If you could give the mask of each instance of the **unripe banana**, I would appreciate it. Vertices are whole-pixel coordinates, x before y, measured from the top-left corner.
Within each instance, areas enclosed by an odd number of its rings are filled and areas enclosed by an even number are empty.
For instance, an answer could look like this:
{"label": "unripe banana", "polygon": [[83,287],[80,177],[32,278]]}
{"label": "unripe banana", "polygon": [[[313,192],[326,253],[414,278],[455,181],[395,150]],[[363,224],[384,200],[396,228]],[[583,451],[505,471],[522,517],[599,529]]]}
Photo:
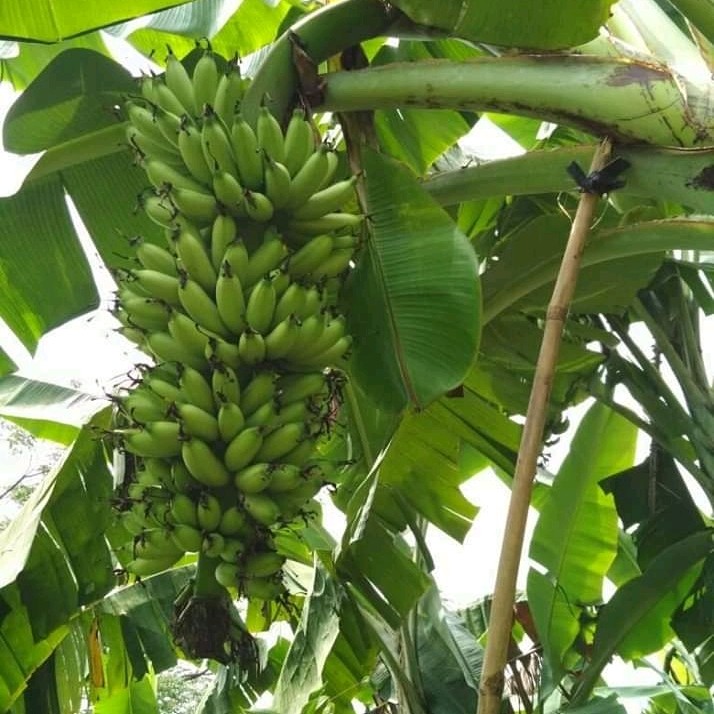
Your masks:
{"label": "unripe banana", "polygon": [[153,332],[148,334],[146,341],[147,345],[152,353],[161,361],[175,362],[185,364],[199,370],[204,368],[205,364],[202,358],[194,353],[188,350],[183,344],[178,342],[172,335],[166,332]]}
{"label": "unripe banana", "polygon": [[207,442],[217,441],[220,436],[216,417],[192,403],[176,404],[176,412],[179,418],[184,433],[192,437],[197,437]]}
{"label": "unripe banana", "polygon": [[272,577],[267,578],[246,578],[240,582],[240,589],[243,595],[248,598],[255,598],[269,601],[278,599],[286,593],[286,589],[280,578]]}
{"label": "unripe banana", "polygon": [[292,464],[277,464],[273,466],[270,477],[270,483],[267,489],[272,493],[282,493],[291,491],[297,487],[302,481],[301,470],[299,466]]}
{"label": "unripe banana", "polygon": [[264,239],[262,243],[250,256],[248,264],[244,274],[241,278],[244,289],[246,290],[250,288],[263,277],[279,266],[287,254],[287,249],[279,234],[271,231],[266,231]]}
{"label": "unripe banana", "polygon": [[217,275],[208,252],[199,232],[195,230],[188,230],[184,228],[176,231],[172,236],[173,244],[177,255],[181,262],[183,268],[191,279],[196,281],[202,288],[210,294],[215,286]]}
{"label": "unripe banana", "polygon": [[246,426],[250,427],[255,426],[265,426],[272,422],[276,415],[276,408],[272,400],[271,401],[264,403],[249,416],[246,421]]}
{"label": "unripe banana", "polygon": [[354,186],[357,179],[355,175],[347,179],[334,183],[310,196],[304,204],[295,208],[293,215],[295,220],[311,220],[336,211],[342,207],[354,194]]}
{"label": "unripe banana", "polygon": [[215,573],[216,581],[225,588],[238,587],[240,576],[240,571],[239,567],[236,563],[223,561],[216,566]]}
{"label": "unripe banana", "polygon": [[245,426],[245,418],[241,409],[235,402],[227,401],[220,405],[217,418],[219,430],[222,441],[227,444],[231,442]]}
{"label": "unripe banana", "polygon": [[298,283],[292,281],[277,301],[273,318],[272,325],[274,327],[291,315],[299,316],[302,309],[305,304],[307,289]]}
{"label": "unripe banana", "polygon": [[279,123],[266,106],[262,106],[259,111],[256,126],[256,134],[259,148],[275,161],[282,163],[285,161],[285,150],[283,133]]}
{"label": "unripe banana", "polygon": [[245,317],[249,327],[253,330],[262,334],[266,333],[272,321],[277,300],[274,286],[271,278],[264,278],[255,284],[251,290],[245,309]]}
{"label": "unripe banana", "polygon": [[214,487],[224,486],[230,482],[230,475],[222,462],[215,454],[209,445],[197,438],[192,438],[183,442],[180,453],[189,472],[195,479],[205,486]]}
{"label": "unripe banana", "polygon": [[154,243],[141,240],[136,247],[136,256],[143,268],[153,270],[175,277],[177,277],[177,272],[175,258],[169,251]]}
{"label": "unripe banana", "polygon": [[179,425],[174,421],[156,421],[151,422],[141,429],[126,430],[122,435],[123,446],[128,451],[143,457],[169,458],[181,454],[181,437]]}
{"label": "unripe banana", "polygon": [[197,113],[192,80],[184,66],[173,53],[169,48],[169,52],[166,62],[166,71],[164,77],[165,85],[174,95],[178,103],[177,109],[170,110],[179,115],[184,114],[193,115]]}
{"label": "unripe banana", "polygon": [[345,335],[339,339],[330,347],[316,355],[300,361],[300,366],[310,369],[320,368],[334,365],[347,354],[352,344],[352,335]]}
{"label": "unripe banana", "polygon": [[219,170],[214,174],[212,184],[214,193],[219,201],[232,216],[241,216],[246,213],[245,202],[245,190],[234,175],[225,171]]}
{"label": "unripe banana", "polygon": [[230,331],[236,335],[240,335],[245,329],[247,325],[246,318],[246,306],[242,284],[238,275],[234,273],[230,263],[227,259],[222,265],[219,276],[215,284],[216,304],[220,318]]}
{"label": "unripe banana", "polygon": [[297,107],[293,112],[287,127],[284,140],[285,152],[285,164],[291,176],[295,175],[315,150],[315,139],[311,125],[305,118],[305,112]]}
{"label": "unripe banana", "polygon": [[198,521],[196,509],[196,505],[193,499],[187,495],[182,493],[176,493],[172,496],[171,503],[171,517],[174,525],[183,525],[190,526],[194,528],[198,526]]}
{"label": "unripe banana", "polygon": [[202,331],[194,320],[183,313],[176,311],[169,320],[168,328],[169,334],[186,350],[194,355],[195,359],[192,365],[196,370],[201,371],[204,366],[206,346],[208,342],[208,336]]}
{"label": "unripe banana", "polygon": [[217,532],[212,532],[205,535],[202,543],[201,550],[208,558],[217,558],[221,556],[225,546],[225,542],[223,536]]}
{"label": "unripe banana", "polygon": [[172,227],[179,211],[171,202],[167,196],[161,196],[154,194],[144,193],[139,198],[139,205],[150,219],[159,225],[166,228]]}
{"label": "unripe banana", "polygon": [[178,385],[171,383],[169,375],[162,375],[155,367],[143,380],[143,384],[153,392],[168,402],[174,402],[183,400],[183,395]]}
{"label": "unripe banana", "polygon": [[179,560],[182,554],[178,553],[158,558],[147,558],[137,557],[130,561],[126,566],[127,571],[139,577],[146,578],[169,569]]}
{"label": "unripe banana", "polygon": [[193,125],[184,121],[181,126],[178,136],[178,150],[183,161],[190,174],[201,184],[207,187],[212,185],[212,172],[207,162],[203,151],[203,147],[201,131]]}
{"label": "unripe banana", "polygon": [[276,360],[284,358],[288,356],[296,341],[299,333],[299,324],[293,315],[290,315],[280,322],[265,336],[266,360]]}
{"label": "unripe banana", "polygon": [[197,518],[200,528],[208,532],[216,531],[220,523],[222,515],[222,511],[219,499],[211,493],[205,491],[201,493],[196,506]]}
{"label": "unripe banana", "polygon": [[354,251],[351,247],[333,250],[329,257],[324,260],[309,276],[310,279],[318,282],[339,276],[349,269],[354,255]]}
{"label": "unripe banana", "polygon": [[218,170],[236,175],[237,169],[230,140],[223,123],[215,113],[210,105],[205,107],[203,114],[202,139],[204,154],[207,163],[213,171]]}
{"label": "unripe banana", "polygon": [[326,377],[322,372],[315,372],[314,373],[298,374],[289,374],[281,376],[278,385],[278,401],[282,406],[314,397],[320,394],[325,394],[328,388]]}
{"label": "unripe banana", "polygon": [[214,370],[223,366],[238,369],[241,365],[242,359],[238,345],[219,338],[210,338],[205,353],[205,358]]}
{"label": "unripe banana", "polygon": [[268,427],[274,428],[290,422],[299,422],[306,423],[311,419],[317,418],[320,415],[312,412],[308,401],[296,401],[277,408],[274,416],[268,424]]}
{"label": "unripe banana", "polygon": [[177,524],[172,530],[171,535],[174,543],[185,552],[193,553],[200,551],[203,540],[203,536],[200,530],[194,526],[183,524]]}
{"label": "unripe banana", "polygon": [[135,536],[139,535],[145,529],[145,520],[138,516],[131,510],[120,512],[119,517],[119,521],[121,524],[127,531],[130,535]]}
{"label": "unripe banana", "polygon": [[129,101],[124,104],[129,120],[134,127],[145,136],[157,145],[166,145],[166,140],[156,121],[155,114],[153,110],[135,102]]}
{"label": "unripe banana", "polygon": [[[225,258],[227,247],[237,239],[237,226],[234,218],[226,214],[220,213],[214,220],[211,231],[211,244],[210,249],[212,262],[215,270],[218,272]],[[246,254],[245,264],[247,264],[248,259]]]}
{"label": "unripe banana", "polygon": [[273,159],[267,152],[264,159],[264,176],[265,194],[269,198],[275,209],[280,209],[285,206],[288,198],[291,180],[290,174],[285,165]]}
{"label": "unripe banana", "polygon": [[303,423],[297,423],[293,422],[282,425],[271,432],[264,437],[261,446],[254,456],[256,461],[272,462],[280,460],[280,458],[290,452],[298,445],[305,435],[305,428]]}
{"label": "unripe banana", "polygon": [[273,551],[250,554],[243,562],[243,575],[248,578],[259,577],[268,577],[280,571],[286,560],[285,556],[279,554]]}
{"label": "unripe banana", "polygon": [[257,138],[251,126],[238,114],[235,118],[231,130],[231,142],[236,161],[241,183],[250,190],[261,190],[263,186],[263,161],[258,144]]}
{"label": "unripe banana", "polygon": [[227,537],[240,535],[244,533],[248,524],[245,511],[237,506],[229,506],[223,513],[217,530],[223,535]]}
{"label": "unripe banana", "polygon": [[189,366],[184,366],[180,379],[180,387],[188,402],[196,406],[209,413],[215,413],[216,409],[211,385],[201,372]]}
{"label": "unripe banana", "polygon": [[[266,248],[260,256],[262,246],[255,251],[250,258],[244,242],[239,238],[230,243],[226,249],[221,263],[226,262],[230,265],[232,272],[237,275],[240,280],[244,290],[252,286],[262,275],[252,280],[253,272],[259,268],[258,262],[266,262],[269,256],[263,254],[271,252]],[[274,247],[275,243],[271,240],[271,251],[276,252]],[[249,277],[252,281],[249,285],[248,281]],[[251,269],[251,262],[253,266]]]}
{"label": "unripe banana", "polygon": [[246,416],[250,415],[266,402],[272,401],[276,393],[277,373],[270,371],[262,371],[257,373],[242,391],[240,403],[241,409]]}
{"label": "unripe banana", "polygon": [[328,169],[322,182],[319,187],[319,191],[331,184],[339,166],[339,157],[337,152],[333,150],[326,153]]}
{"label": "unripe banana", "polygon": [[239,405],[241,392],[239,380],[234,370],[225,364],[214,367],[211,378],[211,384],[216,406],[220,408],[223,403],[227,402]]}
{"label": "unripe banana", "polygon": [[234,478],[234,484],[239,491],[244,494],[251,494],[258,493],[264,490],[269,486],[271,479],[270,472],[272,466],[268,463],[254,463],[238,471]]}
{"label": "unripe banana", "polygon": [[202,187],[201,191],[192,190],[175,186],[172,186],[169,193],[172,202],[183,215],[191,221],[202,227],[210,225],[219,211],[219,206],[213,193],[206,192]]}
{"label": "unripe banana", "polygon": [[245,551],[245,544],[240,540],[233,538],[224,538],[224,546],[223,550],[220,554],[220,558],[226,562],[237,563]]}
{"label": "unripe banana", "polygon": [[137,297],[122,300],[121,305],[127,316],[129,325],[139,327],[145,330],[166,330],[171,313],[171,308],[163,301],[150,298]]}
{"label": "unripe banana", "polygon": [[360,227],[364,219],[364,215],[345,212],[328,213],[318,218],[310,220],[293,220],[288,224],[288,228],[292,231],[310,236],[320,233],[329,232],[335,232],[347,229],[355,229]]}
{"label": "unripe banana", "polygon": [[192,78],[192,84],[196,114],[201,113],[205,104],[213,104],[215,100],[219,82],[218,69],[213,52],[210,49],[205,51],[194,67]]}
{"label": "unripe banana", "polygon": [[141,163],[144,169],[150,182],[158,189],[166,187],[184,189],[200,193],[205,190],[203,185],[182,171],[169,164],[154,158],[147,158]]}
{"label": "unripe banana", "polygon": [[199,490],[202,484],[192,477],[182,460],[177,460],[171,465],[172,481],[175,491],[182,494],[192,494]]}
{"label": "unripe banana", "polygon": [[287,270],[293,278],[299,278],[307,275],[317,268],[329,256],[332,251],[333,245],[333,239],[331,235],[327,234],[322,234],[315,237],[289,257],[287,264]]}
{"label": "unripe banana", "polygon": [[238,344],[238,353],[239,357],[245,364],[252,365],[257,364],[264,361],[266,353],[265,341],[262,335],[247,328],[240,336]]}
{"label": "unripe banana", "polygon": [[138,156],[139,162],[148,158],[155,160],[161,161],[176,168],[182,167],[183,163],[180,154],[175,147],[164,140],[162,135],[161,143],[156,142],[150,137],[143,133],[136,127],[130,124],[126,126],[125,133],[128,144]]}
{"label": "unripe banana", "polygon": [[314,194],[318,191],[326,176],[329,168],[327,156],[329,149],[323,144],[312,154],[292,178],[289,194],[286,203],[286,209],[295,210],[301,206]]}
{"label": "unripe banana", "polygon": [[228,470],[233,471],[237,471],[248,465],[253,459],[263,442],[263,427],[250,427],[241,431],[229,444],[224,455],[224,461]]}
{"label": "unripe banana", "polygon": [[133,420],[141,424],[145,424],[152,421],[162,420],[166,418],[167,404],[159,397],[148,390],[135,390],[127,395],[119,398],[119,403],[126,414]]}
{"label": "unripe banana", "polygon": [[139,269],[131,272],[130,275],[138,286],[145,291],[151,296],[172,306],[178,306],[180,303],[178,298],[179,282],[178,278],[155,270],[145,269]]}
{"label": "unripe banana", "polygon": [[269,198],[264,194],[259,192],[246,189],[244,192],[244,201],[243,206],[247,217],[256,222],[261,223],[269,222],[272,218],[274,213],[274,206]]}
{"label": "unripe banana", "polygon": [[146,474],[150,474],[154,482],[169,487],[171,486],[171,471],[170,464],[164,459],[151,458],[147,459],[143,459],[143,467],[142,472]]}
{"label": "unripe banana", "polygon": [[215,111],[227,127],[232,127],[238,102],[242,99],[244,91],[244,84],[241,75],[238,63],[234,61],[230,62],[226,73],[221,76],[218,82],[213,103]]}
{"label": "unripe banana", "polygon": [[314,357],[331,347],[341,338],[345,335],[346,329],[345,321],[344,317],[340,316],[332,318],[325,316],[324,328],[319,336],[308,345],[304,347],[298,352],[294,349],[290,356],[290,359],[301,363]]}
{"label": "unripe banana", "polygon": [[296,312],[297,317],[302,320],[306,319],[310,316],[319,314],[324,308],[326,303],[325,292],[316,286],[312,285],[305,293],[305,302],[301,310]]}
{"label": "unripe banana", "polygon": [[246,494],[243,498],[243,504],[245,509],[252,519],[258,523],[265,526],[270,526],[279,521],[281,515],[279,507],[272,498],[262,493],[256,494]]}
{"label": "unripe banana", "polygon": [[178,139],[178,133],[182,123],[181,114],[161,106],[161,102],[164,98],[168,101],[171,94],[163,84],[160,82],[156,85],[160,101],[153,109],[156,123],[166,142],[170,145],[177,149]]}
{"label": "unripe banana", "polygon": [[300,357],[307,350],[309,350],[316,340],[320,338],[325,328],[325,317],[320,313],[311,315],[305,319],[299,324],[296,338],[287,357],[293,362]]}
{"label": "unripe banana", "polygon": [[306,460],[312,456],[315,448],[315,444],[313,438],[306,438],[294,449],[280,459],[282,462],[288,464],[303,465]]}
{"label": "unripe banana", "polygon": [[194,280],[187,278],[182,281],[178,292],[179,300],[187,314],[203,328],[224,337],[230,337],[231,333],[221,319],[216,305],[203,288]]}

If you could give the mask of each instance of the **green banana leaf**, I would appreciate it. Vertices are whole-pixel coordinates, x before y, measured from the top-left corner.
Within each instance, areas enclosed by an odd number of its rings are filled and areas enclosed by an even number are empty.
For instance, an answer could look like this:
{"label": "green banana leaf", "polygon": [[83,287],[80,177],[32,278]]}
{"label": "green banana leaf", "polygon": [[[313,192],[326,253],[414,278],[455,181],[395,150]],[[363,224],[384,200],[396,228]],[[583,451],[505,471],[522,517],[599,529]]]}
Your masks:
{"label": "green banana leaf", "polygon": [[106,407],[106,401],[76,390],[48,383],[25,378],[15,375],[9,375],[0,379],[0,416],[18,425],[36,437],[67,445],[71,444],[77,437],[80,430],[96,412]]}
{"label": "green banana leaf", "polygon": [[91,2],[83,5],[82,12],[78,12],[76,4],[62,0],[52,2],[48,0],[39,0],[29,7],[21,0],[9,0],[2,4],[0,11],[0,37],[49,43],[58,41],[169,7],[182,4],[182,0],[129,0],[119,5],[108,4],[101,2]]}
{"label": "green banana leaf", "polygon": [[408,405],[420,409],[462,382],[474,359],[479,342],[481,298],[476,258],[467,240],[450,219],[422,190],[407,170],[394,161],[371,151],[364,151],[370,235],[358,265],[345,288],[346,315],[354,340],[350,369],[352,376],[375,401],[397,412]]}
{"label": "green banana leaf", "polygon": [[578,614],[586,604],[599,603],[603,597],[603,582],[617,552],[618,526],[614,500],[600,489],[599,480],[632,465],[635,452],[637,429],[625,419],[600,403],[595,403],[583,419],[572,441],[570,449],[540,510],[539,518],[532,537],[529,556],[545,570],[545,575],[531,568],[528,578],[528,602],[555,681],[559,680],[565,669],[565,656],[579,630]]}
{"label": "green banana leaf", "polygon": [[596,0],[585,5],[571,3],[566,0],[509,0],[497,4],[484,0],[444,0],[437,4],[424,0],[395,0],[394,4],[416,23],[442,30],[452,35],[476,42],[507,46],[548,50],[571,47],[585,42],[595,37],[600,26],[607,20],[613,0]]}

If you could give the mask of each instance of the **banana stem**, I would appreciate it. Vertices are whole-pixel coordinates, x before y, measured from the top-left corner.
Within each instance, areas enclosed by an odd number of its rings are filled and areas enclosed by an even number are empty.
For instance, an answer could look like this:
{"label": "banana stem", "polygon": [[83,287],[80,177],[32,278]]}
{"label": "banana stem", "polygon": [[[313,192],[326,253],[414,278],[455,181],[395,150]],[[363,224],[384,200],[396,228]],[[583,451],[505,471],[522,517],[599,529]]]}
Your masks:
{"label": "banana stem", "polygon": [[202,553],[199,553],[197,563],[195,583],[194,584],[193,596],[198,598],[221,597],[226,596],[227,592],[225,588],[216,581],[215,574],[215,568],[220,563],[220,558],[211,558]]}
{"label": "banana stem", "polygon": [[[579,203],[546,316],[544,333],[535,373],[513,481],[510,501],[491,610],[479,694],[477,714],[496,714],[500,710],[504,684],[504,674],[512,628],[513,608],[517,575],[522,553],[526,521],[538,456],[540,452],[550,393],[562,337],[562,332],[568,309],[573,296],[582,255],[599,198],[596,194],[583,194]],[[598,148],[591,166],[591,171],[600,169],[606,164],[611,150],[611,140],[605,139]]]}
{"label": "banana stem", "polygon": [[636,141],[664,146],[701,146],[714,143],[714,130],[706,121],[705,101],[697,87],[686,84],[686,97],[671,70],[663,64],[618,58],[580,55],[519,55],[496,57],[478,57],[462,62],[437,60],[390,64],[361,70],[324,74],[325,98],[320,108],[329,111],[350,111],[412,107],[499,112],[528,116],[576,127],[592,134],[626,142]]}

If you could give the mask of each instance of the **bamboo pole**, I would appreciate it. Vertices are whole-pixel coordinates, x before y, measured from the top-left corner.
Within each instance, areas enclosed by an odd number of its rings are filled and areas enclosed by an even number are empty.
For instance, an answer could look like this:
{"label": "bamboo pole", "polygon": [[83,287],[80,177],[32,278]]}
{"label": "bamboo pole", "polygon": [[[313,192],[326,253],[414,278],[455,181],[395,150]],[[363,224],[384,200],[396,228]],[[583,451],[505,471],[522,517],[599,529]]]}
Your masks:
{"label": "bamboo pole", "polygon": [[[546,315],[543,338],[538,358],[516,465],[490,616],[479,694],[477,714],[497,714],[500,710],[504,686],[504,672],[512,626],[515,591],[533,482],[547,414],[548,403],[562,338],[562,332],[574,291],[584,248],[599,198],[597,194],[583,193],[580,199]],[[611,150],[611,142],[607,137],[600,144],[591,164],[591,172],[600,169],[607,163]]]}

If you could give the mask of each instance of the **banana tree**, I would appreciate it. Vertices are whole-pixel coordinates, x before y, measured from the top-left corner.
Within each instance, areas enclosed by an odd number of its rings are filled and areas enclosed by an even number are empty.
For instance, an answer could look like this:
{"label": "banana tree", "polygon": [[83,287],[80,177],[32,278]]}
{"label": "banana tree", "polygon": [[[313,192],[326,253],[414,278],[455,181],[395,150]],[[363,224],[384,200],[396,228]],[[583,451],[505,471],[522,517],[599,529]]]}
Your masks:
{"label": "banana tree", "polygon": [[[593,393],[601,402],[590,410],[555,478],[543,467],[530,502],[541,513],[530,556],[536,562],[508,629],[507,683],[516,698],[502,698],[504,661],[497,668],[497,687],[482,689],[479,706],[507,710],[621,711],[622,691],[608,689],[600,674],[614,653],[631,661],[675,645],[681,674],[646,693],[655,705],[706,710],[707,687],[712,687],[712,532],[674,463],[687,470],[712,495],[707,423],[710,406],[703,367],[678,331],[706,301],[706,289],[672,296],[666,279],[674,256],[696,256],[677,268],[697,283],[714,225],[714,141],[711,118],[712,23],[705,3],[597,0],[584,7],[560,1],[507,3],[352,0],[326,5],[255,0],[166,4],[147,0],[116,12],[94,2],[84,9],[8,2],[0,13],[3,73],[21,93],[4,120],[4,146],[17,154],[41,154],[14,195],[0,199],[2,295],[0,317],[31,353],[46,332],[98,306],[99,294],[66,204],[70,197],[102,260],[120,278],[136,268],[135,245],[162,245],[162,232],[136,203],[146,203],[146,174],[132,159],[140,140],[127,129],[126,101],[141,92],[140,83],[116,57],[119,45],[151,59],[160,86],[173,70],[194,78],[208,42],[228,77],[241,56],[241,116],[250,127],[269,116],[287,134],[294,107],[307,111],[338,152],[337,177],[356,176],[360,248],[346,268],[336,308],[343,312],[353,344],[332,397],[320,455],[343,465],[329,498],[347,517],[338,542],[313,519],[273,539],[287,566],[280,600],[241,593],[221,611],[231,651],[192,648],[186,631],[207,623],[183,616],[187,594],[206,581],[201,556],[174,557],[156,576],[128,577],[127,531],[112,509],[127,494],[118,489],[110,401],[22,378],[2,351],[2,416],[67,447],[66,456],[1,537],[0,704],[5,711],[73,711],[87,698],[96,711],[157,711],[153,677],[185,656],[209,656],[217,675],[201,711],[243,711],[268,690],[279,712],[353,711],[353,703],[409,713],[476,710],[486,622],[474,627],[473,611],[445,614],[430,573],[434,566],[424,534],[433,526],[462,541],[477,513],[459,487],[489,465],[510,485],[525,415],[549,298],[579,197],[591,187],[585,172],[600,138],[610,137],[625,181],[598,203],[553,378],[543,443],[563,432],[563,411]],[[488,161],[467,154],[461,139],[493,122],[524,149],[520,156]],[[681,405],[630,337],[630,324],[644,319],[688,397]],[[612,387],[624,381],[650,418],[644,421],[614,399]],[[657,443],[646,463],[635,465],[637,426]],[[272,642],[260,634],[281,619],[291,624],[293,640]],[[527,633],[543,672],[524,672]],[[605,577],[617,587],[605,602]],[[624,344],[636,364],[618,356]],[[688,528],[673,528],[686,513]]]}

